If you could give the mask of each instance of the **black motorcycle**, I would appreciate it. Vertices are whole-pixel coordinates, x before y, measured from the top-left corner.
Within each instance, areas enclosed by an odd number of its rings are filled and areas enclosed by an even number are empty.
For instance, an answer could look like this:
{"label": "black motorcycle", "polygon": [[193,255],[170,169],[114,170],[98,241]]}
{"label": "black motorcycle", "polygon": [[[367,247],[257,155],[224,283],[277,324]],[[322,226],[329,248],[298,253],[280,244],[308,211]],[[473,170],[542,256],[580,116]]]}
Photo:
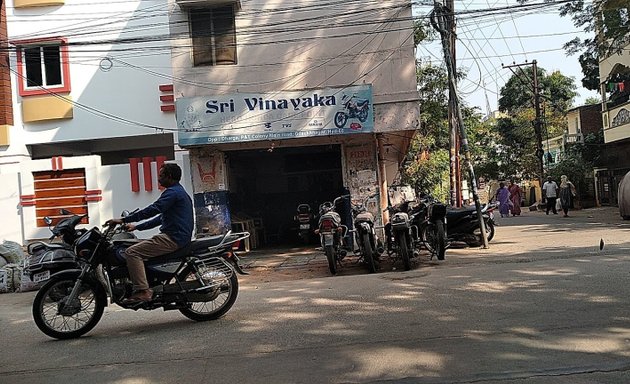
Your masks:
{"label": "black motorcycle", "polygon": [[314,221],[314,217],[311,211],[311,208],[309,204],[299,204],[296,209],[296,213],[294,217],[294,222],[296,223],[298,236],[304,244],[309,244],[311,240],[311,235],[313,231],[312,226]]}
{"label": "black motorcycle", "polygon": [[405,270],[411,270],[411,259],[415,254],[415,245],[417,237],[417,227],[412,226],[412,219],[409,214],[409,202],[405,202],[399,205],[387,207],[390,214],[390,220],[385,226],[385,230],[388,254],[392,255],[396,255],[396,258],[401,260]]}
{"label": "black motorcycle", "polygon": [[368,99],[360,99],[356,97],[356,95],[349,96],[345,94],[341,98],[341,103],[344,107],[345,111],[340,111],[335,114],[334,123],[337,128],[344,128],[349,118],[357,118],[362,123],[366,121],[368,117],[370,107]]}
{"label": "black motorcycle", "polygon": [[339,199],[344,197],[337,197],[333,203],[327,201],[319,206],[319,220],[317,232],[320,237],[320,242],[326,256],[331,274],[335,275],[337,271],[337,266],[341,264],[341,260],[346,256],[346,252],[343,248],[343,239],[346,235],[348,231],[347,226],[343,225],[340,215],[334,209]]}
{"label": "black motorcycle", "polygon": [[[72,252],[72,247],[75,241],[87,231],[86,229],[76,229],[76,226],[80,224],[82,220],[88,216],[87,214],[78,215],[64,209],[60,209],[60,214],[71,217],[62,218],[51,230],[52,234],[49,239],[49,242],[37,241],[28,245],[27,250],[29,256],[25,261],[24,269],[34,283],[39,284],[44,282],[50,278],[54,273],[71,268],[75,268],[77,265],[76,255]],[[45,217],[44,220],[50,227],[53,221],[50,217]],[[57,238],[61,241],[56,242],[50,242]]]}
{"label": "black motorcycle", "polygon": [[88,230],[75,242],[74,249],[80,268],[67,270],[56,273],[40,288],[33,302],[32,314],[37,327],[48,336],[59,339],[66,339],[79,337],[94,328],[102,316],[109,299],[124,308],[152,310],[159,308],[166,310],[178,310],[185,316],[196,321],[214,320],[222,316],[234,305],[238,292],[238,280],[235,272],[244,273],[238,265],[238,258],[234,251],[241,241],[249,237],[248,232],[232,233],[193,240],[189,245],[175,252],[145,261],[147,279],[154,293],[151,301],[129,304],[123,302],[132,294],[132,286],[123,255],[125,248],[138,241],[134,239],[113,240],[115,234],[123,231],[123,224],[105,228],[102,232],[97,226]]}
{"label": "black motorcycle", "polygon": [[[457,241],[464,242],[470,246],[478,246],[482,244],[483,240],[476,209],[474,206],[459,208],[447,208],[446,216],[447,228],[447,238],[449,243]],[[491,203],[483,206],[481,211],[485,226],[487,241],[491,241],[494,237],[496,224],[494,221],[494,216],[493,211],[497,208],[497,203]]]}
{"label": "black motorcycle", "polygon": [[430,252],[431,260],[434,256],[439,260],[444,260],[447,246],[446,229],[446,221],[447,209],[445,205],[430,197],[426,197],[422,201],[413,215],[413,221],[418,226],[421,240],[425,247]]}
{"label": "black motorcycle", "polygon": [[354,227],[353,231],[358,249],[354,252],[358,252],[360,258],[368,267],[369,273],[374,273],[378,270],[379,256],[384,250],[375,232],[375,219],[373,214],[366,209],[366,204],[368,200],[375,196],[370,196],[361,204],[353,204],[352,209],[353,223]]}

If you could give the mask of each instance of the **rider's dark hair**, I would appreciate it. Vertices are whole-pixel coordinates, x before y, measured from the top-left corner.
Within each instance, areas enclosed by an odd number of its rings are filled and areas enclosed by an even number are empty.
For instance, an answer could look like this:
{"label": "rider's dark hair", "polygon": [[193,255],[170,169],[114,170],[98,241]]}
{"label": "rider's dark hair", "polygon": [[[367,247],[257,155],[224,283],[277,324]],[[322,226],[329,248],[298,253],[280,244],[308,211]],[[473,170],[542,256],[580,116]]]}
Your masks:
{"label": "rider's dark hair", "polygon": [[173,163],[164,163],[161,168],[163,171],[164,175],[168,177],[174,181],[178,182],[181,180],[181,176],[182,172],[180,167],[177,164]]}

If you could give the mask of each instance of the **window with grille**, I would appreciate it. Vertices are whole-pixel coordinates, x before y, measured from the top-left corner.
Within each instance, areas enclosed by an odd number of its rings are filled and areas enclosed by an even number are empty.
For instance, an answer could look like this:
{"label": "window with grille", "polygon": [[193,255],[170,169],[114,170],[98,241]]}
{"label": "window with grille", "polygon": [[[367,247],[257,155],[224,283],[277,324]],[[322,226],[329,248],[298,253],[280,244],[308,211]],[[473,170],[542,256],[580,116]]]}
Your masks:
{"label": "window with grille", "polygon": [[234,5],[222,6],[224,7],[196,9],[190,9],[190,20],[191,34],[193,45],[193,62],[194,66],[215,65],[233,65],[237,64],[236,51],[236,37]]}

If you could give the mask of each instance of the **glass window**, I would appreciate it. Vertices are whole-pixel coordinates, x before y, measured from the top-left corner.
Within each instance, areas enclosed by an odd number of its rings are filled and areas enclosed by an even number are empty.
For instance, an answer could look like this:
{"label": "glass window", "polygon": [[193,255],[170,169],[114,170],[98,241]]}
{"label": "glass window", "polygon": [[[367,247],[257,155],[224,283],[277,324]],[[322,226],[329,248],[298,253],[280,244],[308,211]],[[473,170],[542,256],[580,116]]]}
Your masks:
{"label": "glass window", "polygon": [[234,7],[230,5],[221,7],[204,9],[194,9],[190,11],[190,15],[191,35],[193,43],[193,62],[194,66],[210,65],[234,65],[237,63],[236,56],[236,39]]}

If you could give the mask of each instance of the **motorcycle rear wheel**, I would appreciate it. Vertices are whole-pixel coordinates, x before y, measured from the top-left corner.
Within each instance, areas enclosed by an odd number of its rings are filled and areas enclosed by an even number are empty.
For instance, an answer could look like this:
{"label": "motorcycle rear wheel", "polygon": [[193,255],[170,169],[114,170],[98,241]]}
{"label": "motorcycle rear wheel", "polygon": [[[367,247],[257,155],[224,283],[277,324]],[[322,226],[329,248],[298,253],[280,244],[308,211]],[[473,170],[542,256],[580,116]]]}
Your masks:
{"label": "motorcycle rear wheel", "polygon": [[[213,275],[214,283],[217,283],[216,291],[212,300],[205,302],[190,302],[188,308],[178,309],[182,314],[192,320],[197,321],[205,321],[214,320],[219,318],[229,311],[237,299],[239,286],[237,277],[233,270],[229,278],[226,274],[224,270],[211,267],[200,268],[199,274],[202,275],[209,273]],[[189,281],[198,279],[193,271],[190,271],[185,280]]]}
{"label": "motorcycle rear wheel", "polygon": [[59,278],[53,278],[41,287],[34,300],[32,310],[33,317],[37,326],[44,334],[57,339],[65,339],[78,338],[93,329],[102,317],[107,298],[99,293],[93,283],[83,282],[76,297],[70,304],[74,309],[67,315],[63,315],[58,312],[67,305],[64,301],[70,294],[77,280],[68,276]]}
{"label": "motorcycle rear wheel", "polygon": [[369,234],[365,232],[362,236],[363,250],[362,248],[364,261],[367,263],[369,272],[374,274],[377,270],[376,263],[374,257],[374,251],[371,244]]}
{"label": "motorcycle rear wheel", "polygon": [[410,251],[408,246],[407,235],[404,233],[399,233],[397,236],[398,249],[398,253],[402,260],[404,268],[407,271],[411,269],[410,255]]}
{"label": "motorcycle rear wheel", "polygon": [[335,275],[337,271],[336,270],[336,259],[334,247],[331,245],[327,245],[329,246],[325,246],[325,252],[328,263],[329,269],[332,275]]}

